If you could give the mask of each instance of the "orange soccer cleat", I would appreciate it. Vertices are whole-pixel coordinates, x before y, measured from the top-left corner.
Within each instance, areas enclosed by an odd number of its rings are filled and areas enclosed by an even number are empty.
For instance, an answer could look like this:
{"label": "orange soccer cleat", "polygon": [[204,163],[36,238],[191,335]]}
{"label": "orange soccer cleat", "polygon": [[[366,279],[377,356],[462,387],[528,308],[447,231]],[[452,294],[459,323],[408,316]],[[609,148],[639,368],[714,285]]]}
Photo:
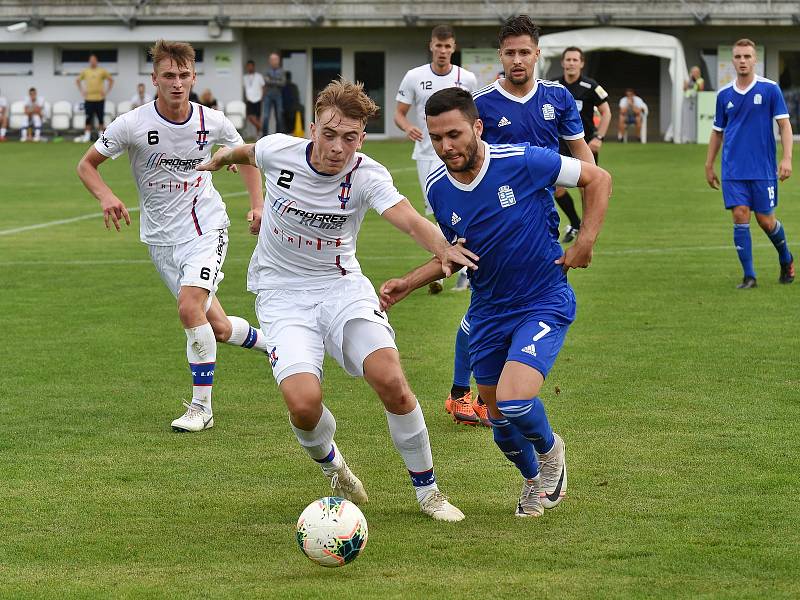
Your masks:
{"label": "orange soccer cleat", "polygon": [[477,416],[479,418],[480,424],[486,427],[492,427],[492,423],[489,419],[488,410],[487,406],[479,396],[478,396],[476,400],[472,403],[472,407],[474,412]]}
{"label": "orange soccer cleat", "polygon": [[480,420],[473,409],[471,398],[471,392],[466,393],[462,398],[453,399],[451,405],[451,413],[455,422],[474,426],[479,424]]}

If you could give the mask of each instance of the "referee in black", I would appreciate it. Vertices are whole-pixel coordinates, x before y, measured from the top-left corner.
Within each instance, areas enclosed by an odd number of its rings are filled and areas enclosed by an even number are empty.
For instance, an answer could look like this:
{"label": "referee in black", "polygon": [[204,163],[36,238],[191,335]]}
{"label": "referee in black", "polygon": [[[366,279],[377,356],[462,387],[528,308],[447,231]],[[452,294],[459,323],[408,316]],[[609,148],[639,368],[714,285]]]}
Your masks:
{"label": "referee in black", "polygon": [[[582,121],[587,143],[597,163],[599,151],[611,121],[611,112],[607,100],[608,94],[595,80],[582,76],[582,71],[585,65],[584,54],[580,48],[568,47],[562,52],[561,63],[564,75],[557,81],[568,89],[574,98]],[[570,222],[561,243],[571,243],[579,233],[581,221],[576,211],[574,202],[567,188],[557,187],[555,195],[556,202]],[[559,151],[562,155],[571,156],[568,145],[561,139]],[[594,123],[594,110],[596,106],[600,114],[600,123],[596,129]]]}

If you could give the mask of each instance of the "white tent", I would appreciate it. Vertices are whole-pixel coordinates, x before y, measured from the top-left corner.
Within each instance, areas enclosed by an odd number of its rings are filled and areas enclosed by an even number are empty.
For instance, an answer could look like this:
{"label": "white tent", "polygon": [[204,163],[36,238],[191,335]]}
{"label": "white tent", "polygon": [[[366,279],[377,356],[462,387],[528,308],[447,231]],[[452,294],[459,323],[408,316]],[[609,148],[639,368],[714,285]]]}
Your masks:
{"label": "white tent", "polygon": [[672,84],[671,97],[671,121],[666,134],[667,139],[672,139],[676,142],[680,141],[683,96],[683,83],[688,74],[682,43],[673,36],[640,30],[612,27],[600,27],[566,31],[542,36],[539,41],[541,55],[539,67],[541,73],[547,73],[550,58],[559,57],[564,48],[571,46],[580,47],[584,52],[617,49],[637,54],[657,56],[669,60],[669,73]]}

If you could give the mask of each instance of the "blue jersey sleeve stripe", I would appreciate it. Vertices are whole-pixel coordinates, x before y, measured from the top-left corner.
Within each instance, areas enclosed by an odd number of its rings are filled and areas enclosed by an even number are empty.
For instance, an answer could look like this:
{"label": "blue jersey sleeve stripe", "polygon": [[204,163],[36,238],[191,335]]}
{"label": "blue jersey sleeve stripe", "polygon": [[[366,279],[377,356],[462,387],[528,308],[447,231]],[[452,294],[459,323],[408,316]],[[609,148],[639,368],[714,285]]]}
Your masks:
{"label": "blue jersey sleeve stripe", "polygon": [[572,135],[562,135],[561,138],[568,141],[576,140],[581,139],[585,137],[585,135],[583,131],[580,132],[580,133]]}
{"label": "blue jersey sleeve stripe", "polygon": [[436,178],[427,182],[426,181],[426,186],[425,190],[427,196],[428,195],[431,187],[434,184],[445,176],[445,172],[441,172]]}

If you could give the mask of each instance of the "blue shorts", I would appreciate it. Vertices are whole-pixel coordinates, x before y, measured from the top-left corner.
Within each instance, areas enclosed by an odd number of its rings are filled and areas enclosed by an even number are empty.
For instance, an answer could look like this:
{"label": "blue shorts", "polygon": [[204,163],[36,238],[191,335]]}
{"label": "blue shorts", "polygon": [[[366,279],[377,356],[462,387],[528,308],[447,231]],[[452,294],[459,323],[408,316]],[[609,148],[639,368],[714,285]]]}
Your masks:
{"label": "blue shorts", "polygon": [[768,179],[764,180],[723,180],[721,185],[726,210],[738,206],[746,206],[756,213],[765,214],[771,214],[778,203],[778,192],[777,179]]}
{"label": "blue shorts", "polygon": [[469,345],[470,365],[477,383],[483,385],[497,385],[506,361],[516,361],[532,367],[546,377],[553,365],[562,346],[568,329],[575,317],[576,307],[575,298],[571,288],[567,287],[545,301],[529,306],[491,314],[479,313],[476,317],[471,308],[468,314],[469,326]]}

